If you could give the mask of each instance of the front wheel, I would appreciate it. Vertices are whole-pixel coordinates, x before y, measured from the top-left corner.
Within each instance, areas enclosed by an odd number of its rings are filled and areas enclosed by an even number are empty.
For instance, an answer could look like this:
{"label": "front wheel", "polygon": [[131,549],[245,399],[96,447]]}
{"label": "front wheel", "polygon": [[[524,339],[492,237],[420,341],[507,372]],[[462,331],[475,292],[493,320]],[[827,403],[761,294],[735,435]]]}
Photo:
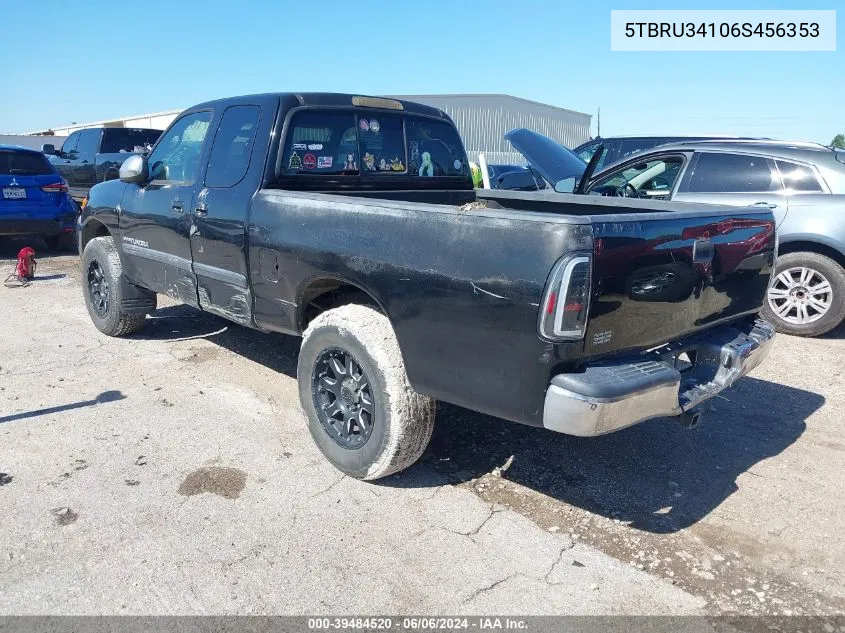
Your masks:
{"label": "front wheel", "polygon": [[297,369],[300,401],[307,418],[309,431],[321,452],[334,466],[351,477],[367,480],[378,479],[407,468],[419,459],[431,439],[435,415],[435,401],[416,393],[409,384],[399,346],[389,320],[376,310],[359,305],[346,305],[320,314],[311,323],[304,334]]}
{"label": "front wheel", "polygon": [[122,308],[123,297],[122,282],[122,262],[111,237],[97,237],[88,242],[84,249],[81,261],[81,268],[83,292],[89,315],[96,328],[108,336],[120,337],[134,332],[144,326],[146,314],[127,314]]}
{"label": "front wheel", "polygon": [[837,327],[845,317],[845,272],[837,262],[825,256],[810,252],[793,252],[778,257],[775,270],[762,311],[764,317],[775,325],[778,331],[799,336],[819,336]]}

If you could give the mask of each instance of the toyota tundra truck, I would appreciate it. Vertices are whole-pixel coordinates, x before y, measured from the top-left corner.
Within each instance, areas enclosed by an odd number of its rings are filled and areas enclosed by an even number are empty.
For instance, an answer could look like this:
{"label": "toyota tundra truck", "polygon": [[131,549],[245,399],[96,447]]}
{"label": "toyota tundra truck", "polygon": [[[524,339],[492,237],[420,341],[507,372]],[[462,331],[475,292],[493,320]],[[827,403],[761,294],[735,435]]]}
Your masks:
{"label": "toyota tundra truck", "polygon": [[[776,255],[775,223],[770,210],[531,192],[473,189],[465,151],[451,118],[437,109],[394,99],[329,93],[288,93],[238,97],[202,103],[181,113],[148,154],[129,157],[120,168],[120,178],[94,186],[78,227],[84,300],[95,327],[109,336],[127,336],[142,328],[161,294],[260,332],[277,332],[302,337],[297,369],[299,396],[310,433],[327,460],[350,477],[373,480],[401,470],[416,462],[430,441],[437,399],[516,422],[579,436],[596,436],[659,417],[673,417],[690,426],[697,422],[703,403],[756,367],[768,354],[775,332],[759,315]],[[573,153],[573,169],[583,171],[583,163]]]}

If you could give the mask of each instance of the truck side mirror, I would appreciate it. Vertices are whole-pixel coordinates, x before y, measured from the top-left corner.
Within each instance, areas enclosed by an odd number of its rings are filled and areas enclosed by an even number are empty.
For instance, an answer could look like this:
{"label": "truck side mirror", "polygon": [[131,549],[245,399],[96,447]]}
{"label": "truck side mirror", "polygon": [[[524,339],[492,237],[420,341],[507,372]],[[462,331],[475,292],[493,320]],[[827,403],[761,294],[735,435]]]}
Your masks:
{"label": "truck side mirror", "polygon": [[53,144],[43,144],[41,148],[42,153],[46,155],[57,155],[57,152]]}
{"label": "truck side mirror", "polygon": [[148,179],[148,169],[146,156],[139,155],[135,155],[126,159],[121,166],[119,170],[119,177],[121,181],[129,183],[145,183]]}

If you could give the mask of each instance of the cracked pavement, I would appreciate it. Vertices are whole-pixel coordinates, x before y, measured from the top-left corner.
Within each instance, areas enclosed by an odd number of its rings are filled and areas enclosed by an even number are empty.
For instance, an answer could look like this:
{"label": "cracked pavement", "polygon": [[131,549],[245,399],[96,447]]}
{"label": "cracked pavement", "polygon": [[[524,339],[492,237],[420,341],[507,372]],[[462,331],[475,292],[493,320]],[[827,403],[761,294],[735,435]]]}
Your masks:
{"label": "cracked pavement", "polygon": [[[345,477],[325,462],[311,441],[298,405],[294,375],[298,340],[261,335],[165,302],[142,333],[127,339],[108,339],[93,329],[82,302],[75,256],[40,257],[39,275],[64,275],[17,290],[0,289],[0,303],[29,333],[10,326],[0,331],[0,497],[5,517],[0,535],[0,614],[468,614],[499,613],[540,614],[699,614],[706,601],[561,534],[551,533],[524,516],[454,484],[448,475],[426,463],[373,485]],[[231,331],[275,357],[270,363],[258,362],[249,350],[232,351],[218,344]]]}

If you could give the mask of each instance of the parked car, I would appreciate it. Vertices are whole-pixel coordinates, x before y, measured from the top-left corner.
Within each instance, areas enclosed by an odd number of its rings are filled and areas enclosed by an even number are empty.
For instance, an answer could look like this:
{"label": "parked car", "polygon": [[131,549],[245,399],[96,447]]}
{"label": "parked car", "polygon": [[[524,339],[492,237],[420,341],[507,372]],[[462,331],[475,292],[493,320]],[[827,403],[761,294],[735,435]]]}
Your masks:
{"label": "parked car", "polygon": [[800,336],[818,336],[833,329],[845,320],[845,153],[818,144],[761,140],[699,141],[662,145],[640,153],[590,175],[592,168],[583,169],[568,151],[546,138],[526,130],[518,130],[508,135],[546,179],[567,180],[558,191],[572,191],[572,178],[578,181],[576,192],[596,195],[746,206],[755,205],[772,209],[777,220],[780,245],[778,261],[762,314],[781,331]]}
{"label": "parked car", "polygon": [[23,147],[0,145],[0,235],[38,235],[44,238],[49,248],[62,249],[74,247],[77,206],[69,197],[67,184],[41,152]]}
{"label": "parked car", "polygon": [[[119,179],[95,185],[80,219],[81,272],[84,300],[94,325],[106,335],[123,336],[142,328],[159,292],[256,330],[303,336],[297,370],[300,400],[312,438],[331,464],[353,477],[375,479],[406,468],[423,453],[433,430],[435,399],[519,422],[585,437],[610,432],[653,417],[675,416],[688,426],[698,422],[699,405],[755,367],[767,355],[774,330],[756,315],[765,296],[775,251],[775,222],[771,210],[545,193],[473,189],[464,148],[451,119],[438,109],[394,99],[318,93],[241,96],[200,104],[179,115],[149,154],[130,157],[122,166]],[[672,292],[651,293],[646,278],[659,265],[677,266]]]}
{"label": "parked car", "polygon": [[64,142],[59,151],[51,144],[42,145],[42,150],[57,170],[69,184],[70,194],[78,202],[86,198],[90,187],[98,183],[117,178],[121,164],[131,155],[148,151],[161,134],[161,130],[138,128],[92,128],[74,131]]}
{"label": "parked car", "polygon": [[653,136],[636,136],[596,137],[576,147],[572,151],[580,157],[586,163],[590,162],[599,147],[604,148],[596,166],[597,171],[636,153],[664,144],[679,142],[688,142],[702,140],[728,140],[740,138],[727,136],[666,136],[657,135]]}

